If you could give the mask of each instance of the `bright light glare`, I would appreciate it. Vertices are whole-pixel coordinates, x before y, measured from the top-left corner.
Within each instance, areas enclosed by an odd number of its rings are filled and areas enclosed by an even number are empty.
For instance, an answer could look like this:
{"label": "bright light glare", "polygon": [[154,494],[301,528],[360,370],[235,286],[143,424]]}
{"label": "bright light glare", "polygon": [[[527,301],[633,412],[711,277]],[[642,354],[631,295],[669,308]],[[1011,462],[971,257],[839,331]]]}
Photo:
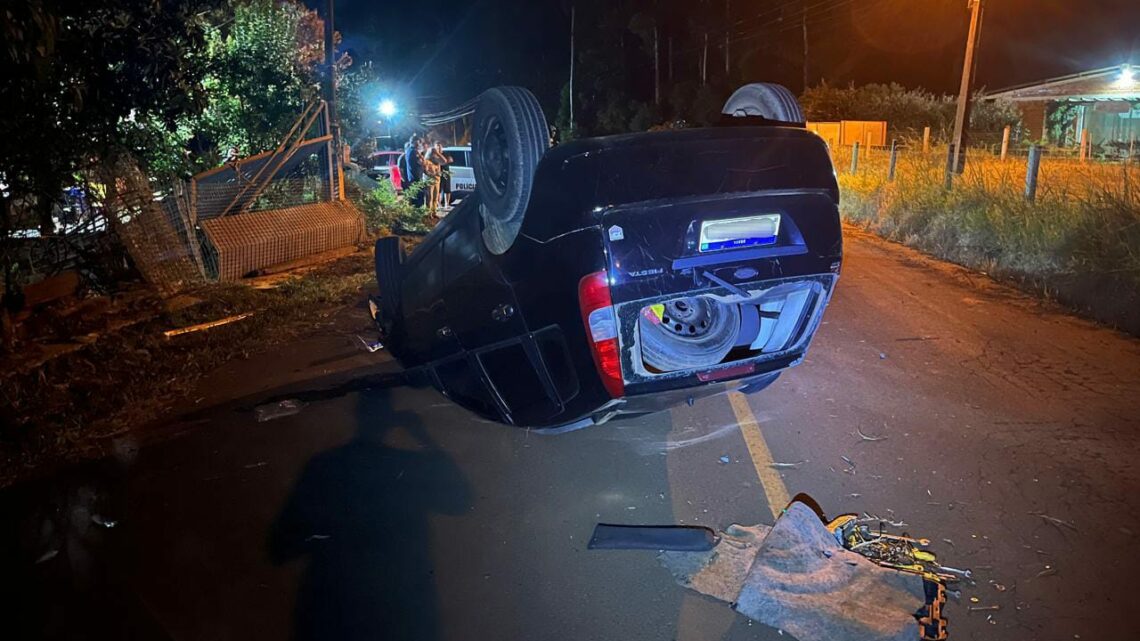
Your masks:
{"label": "bright light glare", "polygon": [[386,117],[390,117],[396,114],[397,110],[395,103],[391,100],[387,99],[381,102],[379,106],[379,112]]}
{"label": "bright light glare", "polygon": [[1135,82],[1135,71],[1133,67],[1129,65],[1122,65],[1120,75],[1116,80],[1114,84],[1119,87],[1131,87]]}

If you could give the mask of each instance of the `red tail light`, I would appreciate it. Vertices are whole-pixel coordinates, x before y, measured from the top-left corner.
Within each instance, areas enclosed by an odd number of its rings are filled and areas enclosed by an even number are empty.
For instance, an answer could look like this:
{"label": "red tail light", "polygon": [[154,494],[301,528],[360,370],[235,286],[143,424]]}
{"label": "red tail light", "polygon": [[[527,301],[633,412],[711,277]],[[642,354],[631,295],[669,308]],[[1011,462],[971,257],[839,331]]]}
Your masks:
{"label": "red tail light", "polygon": [[612,304],[606,272],[601,270],[581,278],[578,289],[580,306],[587,334],[587,338],[590,343],[595,364],[606,389],[613,398],[621,397],[624,393],[624,383],[622,378],[618,340],[618,325]]}

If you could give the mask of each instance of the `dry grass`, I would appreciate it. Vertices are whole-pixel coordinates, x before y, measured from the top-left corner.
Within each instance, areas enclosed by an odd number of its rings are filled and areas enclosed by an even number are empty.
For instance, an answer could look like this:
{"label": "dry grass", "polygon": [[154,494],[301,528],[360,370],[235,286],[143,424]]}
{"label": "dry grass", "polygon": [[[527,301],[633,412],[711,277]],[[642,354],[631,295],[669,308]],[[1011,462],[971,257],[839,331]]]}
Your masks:
{"label": "dry grass", "polygon": [[886,182],[889,155],[884,149],[861,153],[859,173],[850,175],[850,149],[842,149],[835,160],[842,192],[841,211],[846,219],[879,234],[952,261],[1000,277],[1010,277],[1090,312],[1093,316],[1138,333],[1140,320],[1125,320],[1100,312],[1105,305],[1116,308],[1119,301],[1098,301],[1087,292],[1091,288],[1135,299],[1140,287],[1140,167],[1105,163],[1084,163],[1069,159],[1044,159],[1035,204],[1024,199],[1026,158],[1011,158],[1004,162],[993,156],[973,157],[950,191],[944,188],[945,148],[926,155],[916,152],[900,154],[895,182]]}

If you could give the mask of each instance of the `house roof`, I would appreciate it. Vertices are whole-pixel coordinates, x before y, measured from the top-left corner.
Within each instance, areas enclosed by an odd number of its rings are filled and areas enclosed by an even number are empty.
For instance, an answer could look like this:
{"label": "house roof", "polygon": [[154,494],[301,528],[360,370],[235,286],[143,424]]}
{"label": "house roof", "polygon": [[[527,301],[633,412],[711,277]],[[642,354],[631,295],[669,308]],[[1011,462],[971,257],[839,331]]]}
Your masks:
{"label": "house roof", "polygon": [[[1125,65],[1104,68],[1058,77],[1006,88],[986,95],[985,99],[1001,99],[1016,102],[1039,101],[1059,101],[1082,102],[1109,101],[1140,101],[1140,67]],[[1120,82],[1125,68],[1130,68],[1136,76],[1131,82]]]}

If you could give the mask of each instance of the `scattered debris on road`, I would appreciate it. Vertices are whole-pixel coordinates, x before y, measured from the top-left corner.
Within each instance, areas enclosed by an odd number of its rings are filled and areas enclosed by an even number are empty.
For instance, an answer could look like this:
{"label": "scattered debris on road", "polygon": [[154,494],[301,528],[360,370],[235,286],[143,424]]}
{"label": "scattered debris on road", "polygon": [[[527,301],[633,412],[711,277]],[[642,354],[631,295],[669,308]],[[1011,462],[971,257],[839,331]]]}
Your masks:
{"label": "scattered debris on road", "polygon": [[769,465],[770,468],[775,469],[798,469],[804,464],[808,462],[807,460],[800,461],[791,463],[781,462],[774,462]]}
{"label": "scattered debris on road", "polygon": [[1039,517],[1047,523],[1051,524],[1060,528],[1062,527],[1067,528],[1075,532],[1079,532],[1078,528],[1073,523],[1054,517],[1048,515],[1042,512],[1029,512],[1030,515]]}
{"label": "scattered debris on road", "polygon": [[94,514],[91,518],[91,521],[97,525],[110,529],[115,527],[118,525],[118,521],[114,519],[104,517],[98,514]]}
{"label": "scattered debris on road", "polygon": [[257,422],[265,422],[292,415],[298,414],[306,405],[304,402],[294,399],[287,399],[273,403],[259,406],[255,408],[255,413]]}
{"label": "scattered debris on road", "polygon": [[167,339],[177,336],[206,330],[240,321],[253,316],[254,312],[247,312],[216,320],[165,331],[163,334]]}
{"label": "scattered debris on road", "polygon": [[828,521],[799,496],[781,514],[773,527],[731,525],[722,532],[673,526],[597,526],[590,549],[658,549],[660,560],[680,585],[731,604],[734,609],[748,617],[806,641],[858,638],[864,641],[943,640],[947,638],[944,609],[949,593],[945,586],[960,581],[969,572],[942,567],[927,547],[931,541],[891,534],[865,526],[854,513]]}
{"label": "scattered debris on road", "polygon": [[730,457],[726,455],[719,457],[719,462],[722,464],[726,464],[730,463]]}
{"label": "scattered debris on road", "polygon": [[364,350],[370,353],[374,353],[384,348],[383,344],[379,341],[370,342],[357,334],[357,339],[363,347]]}
{"label": "scattered debris on road", "polygon": [[879,436],[870,436],[863,433],[858,427],[856,430],[856,434],[860,437],[862,441],[875,442],[885,440],[890,437],[885,435]]}

